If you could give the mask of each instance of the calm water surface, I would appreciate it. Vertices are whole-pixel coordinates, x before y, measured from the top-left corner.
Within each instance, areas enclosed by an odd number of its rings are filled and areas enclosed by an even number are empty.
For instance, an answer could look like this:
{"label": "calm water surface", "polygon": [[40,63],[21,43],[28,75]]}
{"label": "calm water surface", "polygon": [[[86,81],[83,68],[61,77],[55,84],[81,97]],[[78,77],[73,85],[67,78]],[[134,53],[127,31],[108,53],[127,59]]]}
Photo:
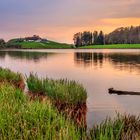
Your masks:
{"label": "calm water surface", "polygon": [[108,88],[113,87],[120,90],[136,91],[140,91],[140,50],[19,50],[10,50],[8,51],[0,51],[0,66],[5,68],[9,68],[14,71],[23,73],[24,74],[29,75],[30,72],[35,72],[41,77],[47,76],[54,79],[65,78],[78,81],[78,82],[82,83],[87,90],[88,94],[87,104],[88,108],[87,117],[87,122],[89,127],[94,123],[98,123],[105,119],[107,116],[114,117],[117,112],[135,114],[140,115],[140,96],[128,96],[108,95]]}

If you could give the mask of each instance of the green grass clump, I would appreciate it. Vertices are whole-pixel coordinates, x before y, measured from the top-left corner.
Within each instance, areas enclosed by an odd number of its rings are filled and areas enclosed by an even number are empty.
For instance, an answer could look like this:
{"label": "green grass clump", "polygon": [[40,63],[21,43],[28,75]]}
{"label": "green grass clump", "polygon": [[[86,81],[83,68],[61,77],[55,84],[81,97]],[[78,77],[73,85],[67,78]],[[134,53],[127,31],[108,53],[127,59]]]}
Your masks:
{"label": "green grass clump", "polygon": [[84,46],[83,46],[79,48],[88,49],[140,49],[140,44],[113,44],[109,45],[98,45]]}
{"label": "green grass clump", "polygon": [[16,85],[21,79],[21,75],[17,73],[15,73],[8,69],[4,69],[0,67],[0,82],[9,82],[13,84],[14,85]]}
{"label": "green grass clump", "polygon": [[90,139],[93,140],[120,140],[121,134],[122,129],[124,124],[123,125],[123,121],[119,118],[112,120],[111,119],[107,119],[107,120],[103,122],[99,125],[94,126],[93,129],[90,130]]}
{"label": "green grass clump", "polygon": [[[81,138],[81,134],[78,128],[74,126],[74,124],[67,119],[67,120],[53,108],[52,107],[49,103],[42,103],[37,100],[33,101],[29,101],[27,97],[22,93],[22,91],[8,84],[4,84],[0,85],[0,136],[0,140],[17,140],[15,139],[30,140],[80,140]],[[84,132],[82,137],[84,138]]]}
{"label": "green grass clump", "polygon": [[117,117],[112,120],[113,119],[107,119],[103,122],[100,124],[93,127],[90,131],[89,139],[92,140],[136,140],[140,135],[140,118],[132,115],[117,115]]}
{"label": "green grass clump", "polygon": [[86,91],[83,87],[83,86],[79,84],[74,81],[70,81],[66,79],[54,80],[46,78],[44,79],[39,79],[37,75],[31,74],[30,75],[27,79],[27,83],[29,90],[30,91],[35,94],[44,94],[51,98],[51,99],[62,102],[63,103],[68,103],[77,104],[86,103],[87,96],[87,92]]}

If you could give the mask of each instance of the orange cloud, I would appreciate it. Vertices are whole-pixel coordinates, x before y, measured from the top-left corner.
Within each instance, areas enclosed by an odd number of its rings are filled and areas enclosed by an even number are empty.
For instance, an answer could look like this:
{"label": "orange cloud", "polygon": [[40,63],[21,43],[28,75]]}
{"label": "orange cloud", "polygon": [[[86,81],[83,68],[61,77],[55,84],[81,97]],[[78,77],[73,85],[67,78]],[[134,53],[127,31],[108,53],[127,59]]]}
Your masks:
{"label": "orange cloud", "polygon": [[108,19],[103,19],[101,20],[103,24],[107,24],[111,26],[113,25],[114,26],[129,26],[133,25],[136,26],[140,25],[140,18],[106,18]]}
{"label": "orange cloud", "polygon": [[69,26],[61,27],[45,27],[41,27],[36,29],[36,33],[44,37],[46,36],[51,39],[54,40],[64,42],[72,43],[73,41],[73,35],[77,32],[82,32],[86,30],[87,31],[92,31],[96,30],[99,31],[101,30],[105,32],[103,33],[108,33],[113,31],[115,29],[119,27],[125,27],[133,25],[134,26],[139,26],[140,24],[140,18],[107,18],[105,19],[98,20],[96,21],[92,21],[87,24],[83,25],[68,27]]}

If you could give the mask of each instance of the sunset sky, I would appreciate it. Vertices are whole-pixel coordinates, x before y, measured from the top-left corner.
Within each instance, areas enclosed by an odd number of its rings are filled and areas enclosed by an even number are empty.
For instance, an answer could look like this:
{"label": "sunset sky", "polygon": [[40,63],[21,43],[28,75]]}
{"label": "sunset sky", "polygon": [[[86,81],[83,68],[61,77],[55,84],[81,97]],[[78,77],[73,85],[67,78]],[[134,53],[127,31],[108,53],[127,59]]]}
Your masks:
{"label": "sunset sky", "polygon": [[102,30],[106,33],[110,32],[116,28],[123,26],[140,25],[140,0],[1,0],[0,5],[0,38],[7,40],[11,38],[29,36],[35,34],[42,36],[40,37],[45,37],[49,39],[57,41],[62,42],[72,43],[73,34],[77,32],[87,30],[91,31],[98,30]]}

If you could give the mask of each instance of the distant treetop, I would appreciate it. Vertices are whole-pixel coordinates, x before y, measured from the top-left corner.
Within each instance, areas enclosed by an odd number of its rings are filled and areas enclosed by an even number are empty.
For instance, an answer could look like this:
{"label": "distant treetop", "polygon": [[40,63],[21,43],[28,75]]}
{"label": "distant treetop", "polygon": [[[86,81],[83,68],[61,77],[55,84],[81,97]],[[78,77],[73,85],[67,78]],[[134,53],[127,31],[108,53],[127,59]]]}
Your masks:
{"label": "distant treetop", "polygon": [[103,31],[98,32],[98,31],[91,32],[89,31],[80,32],[75,34],[73,39],[74,41],[74,43],[76,47],[92,45],[96,45],[113,44],[140,44],[140,26],[135,26],[137,27],[130,26],[132,27],[121,27],[116,29],[112,32],[106,35],[104,35]]}

